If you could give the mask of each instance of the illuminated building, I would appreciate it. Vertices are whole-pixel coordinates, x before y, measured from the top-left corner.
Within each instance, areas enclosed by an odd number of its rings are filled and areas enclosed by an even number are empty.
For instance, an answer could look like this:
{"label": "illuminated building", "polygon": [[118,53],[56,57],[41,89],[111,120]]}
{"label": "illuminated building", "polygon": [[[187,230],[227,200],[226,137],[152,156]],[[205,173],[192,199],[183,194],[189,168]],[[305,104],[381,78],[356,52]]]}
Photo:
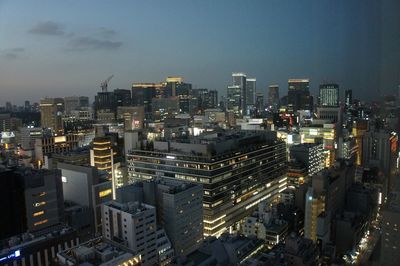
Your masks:
{"label": "illuminated building", "polygon": [[254,78],[246,78],[246,110],[248,115],[250,110],[255,108],[256,100],[255,98],[256,94],[256,79]]}
{"label": "illuminated building", "polygon": [[[243,115],[244,115],[247,108],[247,101],[246,96],[247,98],[247,92],[246,87],[247,83],[246,80],[247,78],[245,73],[232,73],[232,84],[233,86],[237,86],[239,91],[240,91],[240,102],[239,106],[240,114]],[[229,96],[228,94],[228,98],[229,100]]]}
{"label": "illuminated building", "polygon": [[168,178],[179,179],[202,184],[204,189],[203,202],[204,214],[204,235],[219,235],[243,218],[251,214],[261,200],[271,202],[278,197],[279,193],[287,187],[286,169],[286,150],[285,143],[277,139],[275,132],[232,131],[205,133],[185,142],[178,139],[171,141],[155,141],[151,150],[133,150],[128,156],[128,172],[131,178],[137,181],[151,179],[158,176]]}
{"label": "illuminated building", "polygon": [[165,92],[166,83],[133,83],[132,88],[132,106],[144,106],[145,115],[146,119],[150,119],[153,110],[152,103],[153,98],[161,98],[166,97]]}
{"label": "illuminated building", "polygon": [[394,175],[395,175],[397,155],[398,155],[398,135],[394,132],[387,132],[383,130],[376,130],[372,129],[364,133],[363,140],[362,148],[363,156],[363,167],[378,167],[383,173],[385,177],[386,182],[384,191],[383,191],[385,195],[393,189],[395,185]]}
{"label": "illuminated building", "polygon": [[32,127],[24,127],[20,128],[21,143],[21,147],[25,150],[29,150],[34,149],[34,147],[36,139],[41,139],[43,135],[43,131],[42,128]]}
{"label": "illuminated building", "polygon": [[289,113],[295,113],[299,110],[308,110],[313,111],[313,98],[310,94],[309,87],[309,79],[288,79],[288,101],[287,108]]}
{"label": "illuminated building", "polygon": [[363,158],[363,137],[368,128],[368,121],[366,120],[357,120],[356,122],[355,120],[352,130],[352,135],[353,135],[355,139],[355,143],[356,147],[355,146],[356,152],[356,164],[360,166],[361,164],[362,166]]}
{"label": "illuminated building", "polygon": [[310,177],[314,176],[316,174],[324,168],[324,162],[323,145],[315,143],[314,144],[308,143],[302,143],[304,144],[295,145],[290,147],[290,157],[300,162],[307,168],[307,172]]}
{"label": "illuminated building", "polygon": [[341,120],[342,122],[341,114],[342,116],[341,108],[337,107],[334,107],[320,106],[318,107],[317,108],[317,115],[318,119],[331,121],[329,122],[334,123],[338,123],[338,126],[341,126]]}
{"label": "illuminated building", "polygon": [[133,201],[143,202],[156,207],[158,224],[164,228],[171,242],[177,256],[186,256],[200,247],[203,240],[203,209],[202,204],[203,194],[203,190],[201,185],[179,180],[164,178],[159,178],[151,181],[137,182],[132,185],[123,187],[117,190],[117,199],[124,202]]}
{"label": "illuminated building", "polygon": [[345,106],[346,110],[348,110],[352,104],[353,103],[352,90],[350,89],[346,90],[345,91]]}
{"label": "illuminated building", "polygon": [[48,128],[52,130],[57,135],[62,135],[64,132],[62,120],[62,116],[64,112],[64,99],[60,98],[45,98],[40,101],[41,124],[41,128]]}
{"label": "illuminated building", "polygon": [[312,178],[312,186],[308,188],[305,199],[305,209],[304,236],[314,241],[320,240],[324,243],[330,242],[331,233],[329,228],[333,218],[335,218],[335,214],[343,208],[345,199],[345,192],[353,181],[354,171],[355,168],[351,165],[347,166],[344,162],[337,167],[323,170]]}
{"label": "illuminated building", "polygon": [[309,176],[307,172],[307,168],[301,163],[295,160],[290,160],[292,161],[289,161],[287,174],[288,180],[288,186],[298,187],[303,184],[308,182]]}
{"label": "illuminated building", "polygon": [[83,166],[64,163],[58,163],[57,168],[61,170],[64,200],[73,202],[88,208],[91,213],[90,220],[91,220],[92,232],[101,233],[101,204],[112,200],[112,182],[101,179],[96,168],[89,166]]}
{"label": "illuminated building", "polygon": [[157,260],[157,256],[156,233],[157,229],[156,218],[156,211],[155,207],[143,203],[135,202],[121,203],[114,201],[110,201],[102,205],[102,217],[103,229],[102,233],[104,238],[111,240],[127,243],[125,245],[135,253],[133,254],[140,254],[142,265],[146,266],[147,265],[151,266],[156,264]]}
{"label": "illuminated building", "polygon": [[57,170],[35,170],[31,168],[18,168],[0,171],[0,182],[2,209],[3,215],[8,219],[0,219],[1,222],[0,239],[28,231],[33,232],[38,231],[61,222],[63,218],[63,199],[61,179],[61,171]]}
{"label": "illuminated building", "polygon": [[61,266],[84,265],[99,265],[103,266],[114,265],[132,266],[147,265],[145,264],[141,264],[141,258],[140,254],[136,253],[119,243],[100,237],[99,237],[80,244],[76,246],[57,253],[57,263]]}
{"label": "illuminated building", "polygon": [[180,112],[179,105],[179,98],[177,97],[169,97],[167,98],[153,98],[152,103],[152,117],[154,121],[163,121],[167,118],[172,118],[176,116]]}
{"label": "illuminated building", "polygon": [[319,86],[319,105],[322,106],[331,107],[335,107],[339,106],[339,85],[335,84],[323,84]]}
{"label": "illuminated building", "polygon": [[336,152],[336,131],[335,124],[316,124],[311,126],[301,127],[300,129],[301,143],[322,143],[324,151],[325,157],[325,161],[324,166],[328,168],[333,165],[336,158],[335,156]]}
{"label": "illuminated building", "polygon": [[236,85],[232,85],[227,87],[227,100],[226,107],[227,105],[227,110],[232,112],[239,118],[242,113],[241,105],[242,97],[242,91],[241,87]]}
{"label": "illuminated building", "polygon": [[258,206],[258,210],[248,217],[246,217],[241,227],[242,233],[247,237],[255,237],[258,239],[264,240],[269,248],[271,248],[284,240],[288,232],[288,222],[284,220],[279,219],[276,210],[272,209],[269,205],[264,202],[260,202]]}
{"label": "illuminated building", "polygon": [[117,107],[117,118],[119,121],[123,121],[124,125],[124,131],[128,130],[141,129],[143,128],[143,122],[145,118],[144,107],[145,106],[121,106]]}
{"label": "illuminated building", "polygon": [[57,136],[53,136],[49,137],[45,136],[41,138],[35,138],[35,160],[42,164],[45,156],[50,154],[67,152],[78,148],[79,144],[79,136],[75,134],[66,134],[68,135]]}
{"label": "illuminated building", "polygon": [[70,227],[63,225],[55,225],[34,233],[15,235],[8,239],[3,240],[8,244],[4,245],[0,245],[0,264],[4,266],[24,265],[28,266],[45,265],[53,265],[57,255],[57,252],[62,252],[67,247],[76,246],[80,241],[77,231]]}
{"label": "illuminated building", "polygon": [[105,171],[109,174],[109,178],[111,179],[113,166],[114,162],[114,157],[113,144],[111,138],[112,137],[95,137],[93,141],[91,153],[91,166],[95,167],[99,170]]}

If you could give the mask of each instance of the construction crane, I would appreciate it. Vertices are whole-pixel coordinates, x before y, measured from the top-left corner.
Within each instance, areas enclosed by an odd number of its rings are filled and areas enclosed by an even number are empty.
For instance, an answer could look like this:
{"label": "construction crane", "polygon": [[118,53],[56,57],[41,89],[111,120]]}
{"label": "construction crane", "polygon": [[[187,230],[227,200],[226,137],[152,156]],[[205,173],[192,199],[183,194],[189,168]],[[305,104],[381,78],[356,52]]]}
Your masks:
{"label": "construction crane", "polygon": [[102,92],[107,92],[108,85],[109,81],[113,78],[114,75],[111,75],[111,76],[106,79],[106,80],[102,82],[100,86],[102,90]]}

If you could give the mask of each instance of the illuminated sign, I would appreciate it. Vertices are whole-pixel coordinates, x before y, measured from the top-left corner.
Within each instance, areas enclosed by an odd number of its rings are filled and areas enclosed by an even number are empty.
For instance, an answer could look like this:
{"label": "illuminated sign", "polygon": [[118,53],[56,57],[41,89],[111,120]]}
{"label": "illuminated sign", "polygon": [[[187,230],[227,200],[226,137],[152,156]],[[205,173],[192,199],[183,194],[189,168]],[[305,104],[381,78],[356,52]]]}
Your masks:
{"label": "illuminated sign", "polygon": [[12,253],[6,256],[4,256],[0,258],[0,262],[4,261],[9,259],[16,258],[20,257],[21,253],[20,250],[17,250]]}

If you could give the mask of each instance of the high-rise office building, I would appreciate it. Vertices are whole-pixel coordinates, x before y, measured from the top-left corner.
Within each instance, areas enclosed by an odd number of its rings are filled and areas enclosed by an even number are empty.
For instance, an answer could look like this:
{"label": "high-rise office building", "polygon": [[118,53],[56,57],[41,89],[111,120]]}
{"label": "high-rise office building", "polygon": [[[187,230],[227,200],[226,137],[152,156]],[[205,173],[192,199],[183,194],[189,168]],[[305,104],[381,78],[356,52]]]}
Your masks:
{"label": "high-rise office building", "polygon": [[279,106],[279,100],[280,102],[279,93],[279,86],[277,85],[270,85],[268,88],[268,106],[274,110],[277,110]]}
{"label": "high-rise office building", "polygon": [[8,219],[0,219],[1,223],[0,238],[2,239],[14,235],[26,232],[34,232],[59,223],[63,220],[63,212],[64,208],[61,178],[61,171],[57,170],[36,170],[29,168],[19,168],[0,171],[0,193],[3,215]]}
{"label": "high-rise office building", "polygon": [[351,89],[347,89],[346,91],[345,89],[345,106],[347,110],[352,104],[353,100],[352,94],[352,90]]}
{"label": "high-rise office building", "polygon": [[329,242],[332,233],[330,228],[332,219],[334,218],[336,213],[342,209],[344,205],[346,186],[352,182],[351,178],[354,172],[349,171],[347,167],[343,166],[339,169],[327,169],[320,172],[312,178],[312,186],[308,188],[306,195],[305,204],[304,237],[313,240],[315,243],[318,239],[324,243]]}
{"label": "high-rise office building", "polygon": [[270,202],[277,198],[280,192],[285,189],[287,180],[285,176],[287,168],[285,143],[277,139],[276,132],[231,131],[223,132],[207,133],[189,140],[155,141],[151,150],[133,150],[128,156],[128,173],[133,180],[147,180],[156,177],[162,177],[186,180],[192,182],[202,184],[204,189],[203,202],[203,208],[204,236],[219,235],[240,220],[252,213],[260,201],[266,200]]}
{"label": "high-rise office building", "polygon": [[[232,73],[232,85],[234,86],[238,86],[240,90],[240,106],[239,104],[240,109],[240,113],[241,115],[245,114],[245,112],[247,108],[247,102],[246,95],[247,97],[246,83],[247,85],[246,78],[247,80],[246,74],[242,73]],[[229,101],[229,97],[228,95],[228,99]]]}
{"label": "high-rise office building", "polygon": [[288,82],[288,102],[287,106],[289,112],[294,113],[298,111],[299,110],[308,110],[312,111],[313,109],[313,98],[310,94],[309,87],[309,79],[289,79]]}
{"label": "high-rise office building", "polygon": [[207,108],[211,109],[219,107],[218,106],[218,91],[216,90],[209,90],[209,95],[208,97],[209,99]]}
{"label": "high-rise office building", "polygon": [[321,171],[324,167],[324,161],[323,144],[318,144],[305,143],[296,145],[290,147],[290,157],[297,160],[297,161],[302,163],[307,169],[307,174],[311,177]]}
{"label": "high-rise office building", "polygon": [[256,79],[254,78],[247,78],[246,81],[246,110],[250,110],[250,109],[255,107],[256,85]]}
{"label": "high-rise office building", "polygon": [[89,107],[89,98],[86,96],[72,96],[68,97],[64,97],[65,110],[65,114],[69,115],[70,114],[74,111],[78,110],[82,110],[82,108],[86,108]]}
{"label": "high-rise office building", "polygon": [[167,178],[159,178],[149,181],[137,182],[131,185],[122,187],[117,190],[117,200],[121,202],[139,201],[150,205],[156,207],[158,225],[164,228],[171,242],[177,256],[186,256],[200,247],[203,241],[203,189],[201,185],[192,183],[185,181]]}
{"label": "high-rise office building", "polygon": [[263,93],[257,93],[256,96],[256,102],[255,106],[257,111],[257,115],[261,115],[263,113],[264,109],[264,97]]}
{"label": "high-rise office building", "polygon": [[386,196],[388,192],[390,192],[394,188],[395,184],[394,172],[396,168],[396,161],[398,153],[398,135],[394,132],[388,132],[384,130],[380,130],[371,128],[369,131],[366,131],[362,139],[362,162],[364,167],[378,167],[384,174],[386,182],[383,192]]}
{"label": "high-rise office building", "polygon": [[335,107],[339,106],[339,85],[335,84],[321,84],[319,88],[319,105],[322,106],[331,107]]}
{"label": "high-rise office building", "polygon": [[131,106],[131,91],[126,89],[115,89],[114,91],[114,95],[117,107],[120,106]]}
{"label": "high-rise office building", "polygon": [[60,98],[45,98],[40,101],[41,124],[42,129],[43,128],[47,128],[52,129],[54,133],[58,135],[62,135],[64,130],[63,129],[62,116],[64,112],[64,99]]}
{"label": "high-rise office building", "polygon": [[107,239],[117,242],[125,242],[127,247],[137,254],[140,254],[143,266],[151,266],[157,264],[157,256],[156,233],[157,229],[156,220],[156,211],[155,207],[143,203],[135,202],[121,203],[114,201],[110,201],[102,205],[103,236]]}
{"label": "high-rise office building", "polygon": [[191,95],[192,85],[188,83],[185,83],[182,77],[167,77],[166,82],[166,88],[167,96],[169,96],[178,97],[179,101],[179,104],[180,112],[185,113],[191,113],[195,106],[192,106],[190,101],[192,96]]}
{"label": "high-rise office building", "polygon": [[155,184],[156,188],[155,190],[157,199],[156,203],[157,209],[157,217],[160,222],[160,225],[164,228],[168,235],[176,254],[180,256],[186,256],[201,246],[203,238],[203,210],[202,206],[203,202],[203,191],[202,186],[170,179],[163,179],[156,182]]}
{"label": "high-rise office building", "polygon": [[146,119],[150,119],[152,115],[153,108],[152,107],[152,102],[153,98],[160,98],[162,97],[164,93],[164,89],[166,84],[162,83],[133,83],[132,88],[132,105],[135,106],[144,106],[145,115]]}
{"label": "high-rise office building", "polygon": [[240,116],[242,114],[241,103],[242,94],[241,93],[242,90],[240,86],[232,85],[234,86],[228,86],[227,89],[227,93],[226,106],[227,110],[233,112],[236,116]]}

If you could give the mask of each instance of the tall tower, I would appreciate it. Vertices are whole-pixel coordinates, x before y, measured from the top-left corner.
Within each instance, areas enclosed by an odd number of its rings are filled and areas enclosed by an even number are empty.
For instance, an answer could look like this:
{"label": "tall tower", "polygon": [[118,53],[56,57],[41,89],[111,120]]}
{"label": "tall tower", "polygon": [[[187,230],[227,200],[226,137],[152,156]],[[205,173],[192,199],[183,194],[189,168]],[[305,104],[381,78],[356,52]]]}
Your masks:
{"label": "tall tower", "polygon": [[298,111],[299,110],[313,110],[313,99],[309,91],[309,79],[289,79],[288,82],[288,111],[292,113],[294,113]]}
{"label": "tall tower", "polygon": [[319,88],[319,105],[322,106],[331,107],[335,107],[339,106],[339,85],[335,84],[321,84]]}
{"label": "tall tower", "polygon": [[268,107],[269,105],[271,109],[277,110],[279,106],[279,86],[277,85],[270,85],[268,89]]}
{"label": "tall tower", "polygon": [[[247,107],[247,102],[246,95],[247,97],[246,88],[246,74],[244,73],[232,73],[232,85],[234,86],[238,86],[238,87],[240,90],[240,107],[239,111],[242,116],[244,114]],[[229,97],[228,100],[229,102]]]}
{"label": "tall tower", "polygon": [[247,78],[246,81],[246,111],[251,109],[255,107],[255,103],[256,87],[256,79],[254,78]]}

